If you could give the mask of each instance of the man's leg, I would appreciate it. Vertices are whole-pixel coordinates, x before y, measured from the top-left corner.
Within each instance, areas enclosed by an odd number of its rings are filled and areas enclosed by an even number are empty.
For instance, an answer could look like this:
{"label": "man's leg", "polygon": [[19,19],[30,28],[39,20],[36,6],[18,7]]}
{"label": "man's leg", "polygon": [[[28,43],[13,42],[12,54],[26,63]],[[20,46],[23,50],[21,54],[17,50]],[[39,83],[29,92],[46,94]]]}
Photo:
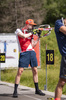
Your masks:
{"label": "man's leg", "polygon": [[34,83],[38,83],[38,76],[37,67],[33,67],[32,69],[33,75],[33,79]]}
{"label": "man's leg", "polygon": [[40,89],[39,91],[38,82],[38,76],[37,67],[32,67],[33,77],[34,82],[36,91],[36,94],[43,95],[44,96],[45,95]]}
{"label": "man's leg", "polygon": [[18,97],[17,93],[17,89],[19,84],[21,75],[23,71],[23,68],[19,68],[16,76],[14,89],[13,97]]}
{"label": "man's leg", "polygon": [[60,78],[55,91],[55,100],[61,100],[62,90],[64,86],[64,85],[66,82],[66,58],[64,57],[62,57],[61,61],[60,74]]}
{"label": "man's leg", "polygon": [[64,79],[60,78],[55,91],[55,100],[61,100],[62,90],[66,82],[66,79]]}

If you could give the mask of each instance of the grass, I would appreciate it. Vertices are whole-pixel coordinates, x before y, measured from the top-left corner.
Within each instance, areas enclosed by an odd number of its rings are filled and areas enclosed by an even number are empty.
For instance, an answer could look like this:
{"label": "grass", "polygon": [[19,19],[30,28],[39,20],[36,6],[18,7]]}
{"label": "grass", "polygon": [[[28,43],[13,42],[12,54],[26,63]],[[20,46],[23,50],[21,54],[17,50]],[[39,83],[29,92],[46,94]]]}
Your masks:
{"label": "grass", "polygon": [[[46,66],[48,67],[47,70],[47,83],[48,81],[47,85],[48,91],[54,92],[57,84],[58,83],[59,75],[59,66],[57,69],[52,67],[53,68]],[[20,84],[26,86],[35,88],[34,87],[33,78],[32,80],[33,77],[32,72],[29,68],[29,70],[24,70],[23,75],[22,73]],[[5,70],[1,72],[1,80],[4,81],[8,82],[13,83],[15,82],[15,78],[17,71],[17,69],[7,69],[9,70]],[[38,77],[39,81],[39,88],[43,90],[44,90],[44,86],[46,83],[46,69],[45,68],[43,69],[38,69],[38,75],[39,79]],[[66,88],[64,88],[63,91],[64,94],[66,94]]]}
{"label": "grass", "polygon": [[[41,69],[38,69],[39,84],[39,88],[43,90],[44,90],[44,86],[46,83],[46,47],[45,47],[47,43],[47,49],[54,50],[54,56],[55,54],[54,60],[55,58],[54,62],[54,65],[47,65],[47,75],[48,87],[48,91],[50,91],[54,92],[59,79],[59,75],[60,67],[61,56],[59,52],[57,43],[56,38],[54,31],[53,29],[52,32],[48,37],[45,37],[40,39],[41,43]],[[34,84],[32,78],[33,78],[32,73],[33,72],[29,69],[25,69],[27,70],[24,70],[23,75],[22,73],[20,84],[25,86],[34,87]],[[6,69],[2,71],[1,74],[1,80],[4,81],[8,82],[13,83],[15,82],[15,78],[17,71],[17,69]],[[66,85],[65,85],[63,90],[63,94],[66,94],[66,88],[65,87]]]}
{"label": "grass", "polygon": [[[48,84],[47,82],[48,86],[48,91],[54,92],[57,84],[58,82],[59,76],[59,72],[60,68],[58,67],[57,69],[53,67],[48,67],[47,65],[47,80]],[[26,86],[35,88],[34,87],[33,79],[31,78],[33,78],[32,73],[32,72],[29,68],[29,70],[24,70],[23,75],[22,73],[20,84]],[[13,83],[15,82],[15,78],[17,71],[17,69],[7,69],[9,70],[5,70],[1,72],[1,80],[4,81],[8,82]],[[38,77],[39,81],[39,88],[43,90],[44,90],[44,86],[46,83],[46,69],[45,68],[43,69],[38,69],[38,75],[39,79]],[[63,91],[64,94],[66,94],[66,88],[64,88]]]}

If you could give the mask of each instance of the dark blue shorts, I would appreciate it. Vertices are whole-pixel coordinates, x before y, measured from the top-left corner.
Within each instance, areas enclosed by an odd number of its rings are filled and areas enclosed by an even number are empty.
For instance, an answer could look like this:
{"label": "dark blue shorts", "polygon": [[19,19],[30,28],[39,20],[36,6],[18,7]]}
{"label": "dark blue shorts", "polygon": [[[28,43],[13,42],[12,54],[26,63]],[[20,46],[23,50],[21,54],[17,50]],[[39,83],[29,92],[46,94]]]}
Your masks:
{"label": "dark blue shorts", "polygon": [[19,67],[28,67],[30,63],[31,68],[32,67],[37,67],[37,60],[35,51],[25,51],[27,52],[20,53],[19,63]]}
{"label": "dark blue shorts", "polygon": [[60,70],[60,78],[62,78],[66,79],[66,57],[62,57]]}

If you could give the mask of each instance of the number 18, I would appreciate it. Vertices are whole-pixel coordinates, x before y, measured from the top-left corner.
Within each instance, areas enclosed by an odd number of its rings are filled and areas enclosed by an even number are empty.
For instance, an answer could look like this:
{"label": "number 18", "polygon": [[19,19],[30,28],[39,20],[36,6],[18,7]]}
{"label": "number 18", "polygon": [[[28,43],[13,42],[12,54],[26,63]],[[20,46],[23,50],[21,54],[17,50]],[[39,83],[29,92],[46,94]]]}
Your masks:
{"label": "number 18", "polygon": [[52,53],[48,54],[50,53],[47,54],[48,60],[49,61],[53,61],[53,54]]}

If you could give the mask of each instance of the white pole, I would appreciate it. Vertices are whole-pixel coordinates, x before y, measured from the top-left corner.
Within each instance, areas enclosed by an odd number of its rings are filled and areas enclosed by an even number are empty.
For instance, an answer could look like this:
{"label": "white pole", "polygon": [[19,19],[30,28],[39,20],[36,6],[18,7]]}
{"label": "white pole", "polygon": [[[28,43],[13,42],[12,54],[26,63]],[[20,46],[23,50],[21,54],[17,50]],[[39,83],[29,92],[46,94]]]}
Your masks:
{"label": "white pole", "polygon": [[62,22],[64,26],[64,20],[62,16]]}

